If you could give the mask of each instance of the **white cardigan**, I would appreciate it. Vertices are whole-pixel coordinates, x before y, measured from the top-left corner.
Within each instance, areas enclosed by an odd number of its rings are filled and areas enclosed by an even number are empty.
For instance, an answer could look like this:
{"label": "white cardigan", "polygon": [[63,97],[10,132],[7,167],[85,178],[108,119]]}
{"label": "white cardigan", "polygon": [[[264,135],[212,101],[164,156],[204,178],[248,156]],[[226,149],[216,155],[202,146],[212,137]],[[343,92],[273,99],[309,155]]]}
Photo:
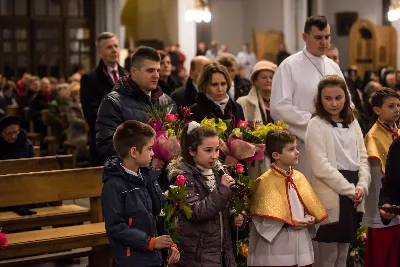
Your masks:
{"label": "white cardigan", "polygon": [[[334,223],[339,221],[339,214],[340,210],[339,199],[339,195],[343,195],[352,198],[354,195],[356,187],[362,189],[364,193],[364,199],[367,194],[371,179],[370,170],[367,154],[361,129],[356,119],[348,126],[355,131],[357,137],[358,157],[360,162],[359,177],[359,181],[356,186],[348,182],[337,169],[336,156],[332,135],[327,122],[317,116],[310,120],[307,129],[305,140],[307,155],[311,164],[312,172],[312,178],[311,183],[313,188],[321,201],[327,212],[329,217],[322,224]],[[364,200],[358,207],[359,211],[364,212]]]}

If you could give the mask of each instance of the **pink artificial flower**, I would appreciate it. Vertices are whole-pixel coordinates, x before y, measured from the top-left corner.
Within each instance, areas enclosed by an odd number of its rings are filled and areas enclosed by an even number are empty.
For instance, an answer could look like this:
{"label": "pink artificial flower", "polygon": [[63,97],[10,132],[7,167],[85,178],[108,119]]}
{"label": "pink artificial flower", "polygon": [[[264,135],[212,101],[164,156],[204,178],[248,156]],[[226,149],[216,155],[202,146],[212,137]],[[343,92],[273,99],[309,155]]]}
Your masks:
{"label": "pink artificial flower", "polygon": [[166,114],[165,116],[165,120],[169,122],[174,122],[178,119],[176,114]]}
{"label": "pink artificial flower", "polygon": [[239,163],[238,162],[235,166],[235,169],[236,173],[244,173],[244,168],[243,164]]}
{"label": "pink artificial flower", "polygon": [[241,128],[245,128],[249,126],[248,122],[241,120],[240,120],[237,125],[237,127]]}
{"label": "pink artificial flower", "polygon": [[363,235],[361,237],[362,242],[365,244],[367,240],[367,236],[364,232]]}
{"label": "pink artificial flower", "polygon": [[186,177],[182,175],[178,175],[176,179],[176,185],[181,187],[185,185],[186,179]]}

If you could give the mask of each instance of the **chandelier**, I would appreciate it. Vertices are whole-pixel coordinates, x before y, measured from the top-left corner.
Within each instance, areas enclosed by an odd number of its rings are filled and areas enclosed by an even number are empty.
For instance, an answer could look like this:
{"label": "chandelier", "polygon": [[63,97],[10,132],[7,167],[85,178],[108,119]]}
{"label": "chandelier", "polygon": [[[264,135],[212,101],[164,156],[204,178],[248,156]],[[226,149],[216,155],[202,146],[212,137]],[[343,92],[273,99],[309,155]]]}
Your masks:
{"label": "chandelier", "polygon": [[400,19],[400,1],[398,0],[391,0],[391,5],[389,7],[388,16],[388,20],[392,22]]}
{"label": "chandelier", "polygon": [[195,0],[195,8],[191,10],[186,11],[185,14],[185,19],[187,22],[194,21],[197,23],[199,23],[203,21],[207,23],[211,21],[211,15],[210,10],[208,4],[208,0]]}

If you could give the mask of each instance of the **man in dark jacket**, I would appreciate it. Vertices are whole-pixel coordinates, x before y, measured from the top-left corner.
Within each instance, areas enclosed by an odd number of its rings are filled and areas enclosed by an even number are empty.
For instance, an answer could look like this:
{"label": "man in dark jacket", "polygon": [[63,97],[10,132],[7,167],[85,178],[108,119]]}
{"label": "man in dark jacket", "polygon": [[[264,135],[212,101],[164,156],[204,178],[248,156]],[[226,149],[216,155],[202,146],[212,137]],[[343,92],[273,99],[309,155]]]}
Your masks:
{"label": "man in dark jacket", "polygon": [[99,35],[96,40],[97,51],[100,57],[99,63],[97,67],[82,76],[81,81],[80,98],[84,116],[89,127],[90,141],[90,162],[92,166],[98,166],[104,163],[98,156],[96,145],[95,124],[99,107],[102,99],[104,96],[111,92],[118,80],[120,78],[128,74],[118,63],[120,50],[116,36],[110,32],[104,32]]}
{"label": "man in dark jacket", "polygon": [[189,75],[189,77],[185,85],[181,87],[176,89],[171,95],[171,97],[178,107],[185,106],[189,107],[194,104],[198,93],[197,84],[197,80],[199,76],[200,72],[204,65],[212,63],[210,59],[204,56],[197,56],[191,60]]}
{"label": "man in dark jacket", "polygon": [[160,55],[155,49],[148,47],[139,47],[132,56],[130,75],[121,78],[113,91],[103,98],[100,106],[96,123],[96,142],[99,155],[104,162],[109,157],[117,155],[112,144],[113,135],[117,127],[126,120],[136,120],[147,124],[150,117],[150,111],[153,109],[166,109],[167,113],[176,113],[177,109],[175,104],[170,97],[162,92],[161,88],[157,86],[159,77],[160,65]]}

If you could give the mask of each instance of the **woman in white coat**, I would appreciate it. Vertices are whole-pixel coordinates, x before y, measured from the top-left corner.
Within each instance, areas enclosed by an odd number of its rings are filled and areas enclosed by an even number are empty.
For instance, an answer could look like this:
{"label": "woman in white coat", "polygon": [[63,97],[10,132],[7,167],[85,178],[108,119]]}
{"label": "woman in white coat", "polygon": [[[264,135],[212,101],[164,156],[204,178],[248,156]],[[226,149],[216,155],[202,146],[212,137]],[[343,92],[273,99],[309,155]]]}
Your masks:
{"label": "woman in white coat", "polygon": [[[270,114],[270,101],[272,85],[272,79],[277,67],[274,63],[267,61],[259,61],[254,67],[250,77],[252,83],[252,87],[248,95],[238,98],[237,102],[242,106],[244,114],[245,120],[249,122],[259,122],[266,124],[273,121]],[[247,167],[249,176],[256,179],[269,169],[270,162],[267,156],[264,160],[256,161],[249,163]]]}

